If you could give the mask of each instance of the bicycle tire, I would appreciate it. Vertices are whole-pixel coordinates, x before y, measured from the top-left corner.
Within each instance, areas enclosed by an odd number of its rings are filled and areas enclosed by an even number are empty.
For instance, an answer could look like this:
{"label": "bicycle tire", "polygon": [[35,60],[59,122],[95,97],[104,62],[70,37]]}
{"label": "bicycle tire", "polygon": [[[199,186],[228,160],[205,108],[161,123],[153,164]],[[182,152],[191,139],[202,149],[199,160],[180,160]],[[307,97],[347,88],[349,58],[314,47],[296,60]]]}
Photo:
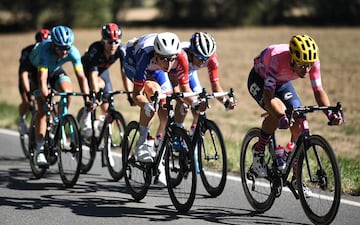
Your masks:
{"label": "bicycle tire", "polygon": [[32,117],[31,123],[29,131],[29,148],[28,146],[29,152],[29,158],[30,166],[32,173],[35,177],[37,179],[39,179],[43,177],[46,171],[46,168],[39,168],[35,162],[36,141],[35,136],[35,117],[36,116]]}
{"label": "bicycle tire", "polygon": [[20,138],[21,148],[24,155],[28,160],[30,158],[29,149],[29,141],[30,129],[32,118],[33,118],[35,114],[33,111],[29,110],[28,110],[25,115],[25,122],[27,129],[27,133],[23,134],[20,133],[19,138]]}
{"label": "bicycle tire", "polygon": [[[123,176],[124,171],[123,168],[122,151],[121,146],[124,137],[124,133],[126,126],[125,120],[122,114],[117,111],[113,111],[115,112],[111,112],[112,117],[111,121],[107,124],[106,131],[104,137],[104,146],[105,144],[104,153],[107,167],[110,174],[114,181],[120,180]],[[112,129],[109,129],[109,125],[110,127]]]}
{"label": "bicycle tire", "polygon": [[[206,190],[210,195],[212,197],[216,197],[220,195],[223,191],[225,187],[227,174],[227,155],[225,143],[221,131],[215,122],[211,120],[205,120],[204,125],[203,135],[200,142],[198,144],[198,154],[200,174],[201,179],[204,186]],[[214,172],[218,174],[220,173],[220,179],[218,176],[214,176]]]}
{"label": "bicycle tire", "polygon": [[[86,138],[80,133],[80,137],[82,152],[81,171],[82,174],[86,174],[92,168],[94,161],[96,157],[96,149],[93,138]],[[78,112],[76,117],[79,124],[82,116],[85,110],[85,107],[82,107]]]}
{"label": "bicycle tire", "polygon": [[[258,178],[252,171],[252,160],[253,162],[252,149],[253,145],[257,142],[260,135],[260,128],[251,128],[246,134],[243,139],[240,155],[240,170],[242,186],[246,197],[249,203],[257,212],[262,213],[270,209],[275,201],[276,192],[273,186],[273,182],[268,178]],[[270,144],[266,147],[265,154],[265,158],[269,168],[272,164],[271,157],[269,151]]]}
{"label": "bicycle tire", "polygon": [[79,136],[79,132],[77,122],[75,118],[72,115],[68,114],[61,119],[59,126],[61,127],[57,131],[61,133],[58,135],[59,139],[57,144],[58,156],[58,165],[61,178],[65,187],[73,187],[76,183],[78,179],[80,173],[82,152],[81,147]]}
{"label": "bicycle tire", "polygon": [[[172,127],[171,138],[166,139],[165,160],[165,172],[168,190],[170,198],[172,202],[175,207],[179,212],[184,213],[188,212],[191,208],[195,199],[196,189],[197,175],[195,169],[194,154],[190,139],[184,129],[177,127]],[[173,149],[169,143],[173,138],[177,138],[180,143],[181,150],[177,150]],[[173,180],[178,181],[174,183]],[[179,177],[181,178],[179,183]]]}
{"label": "bicycle tire", "polygon": [[300,201],[306,215],[314,224],[330,224],[336,216],[339,208],[341,196],[341,180],[339,168],[335,154],[330,144],[322,137],[318,135],[313,135],[305,140],[305,151],[300,154],[297,167],[297,182],[297,189],[302,190],[302,184],[305,183],[306,185],[312,192],[310,197],[306,197],[303,191],[299,192]]}
{"label": "bicycle tire", "polygon": [[128,191],[135,201],[139,201],[145,197],[148,191],[151,181],[151,165],[139,162],[135,158],[135,146],[138,139],[140,135],[139,132],[139,123],[135,121],[131,121],[125,128],[124,137],[122,145],[122,155],[124,171],[124,177],[126,185]]}

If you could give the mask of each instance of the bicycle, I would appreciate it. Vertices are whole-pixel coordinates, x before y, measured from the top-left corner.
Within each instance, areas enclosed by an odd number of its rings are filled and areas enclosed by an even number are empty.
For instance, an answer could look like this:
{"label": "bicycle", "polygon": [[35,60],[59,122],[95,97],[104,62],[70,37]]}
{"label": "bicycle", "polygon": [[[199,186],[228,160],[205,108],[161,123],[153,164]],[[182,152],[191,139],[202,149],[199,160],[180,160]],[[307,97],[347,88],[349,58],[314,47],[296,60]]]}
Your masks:
{"label": "bicycle", "polygon": [[[186,131],[182,128],[176,126],[174,116],[174,108],[171,101],[175,99],[189,97],[197,95],[197,93],[175,93],[167,95],[160,95],[156,92],[151,98],[154,104],[157,104],[158,99],[166,98],[166,103],[162,106],[167,109],[168,115],[168,119],[163,139],[160,145],[156,150],[157,153],[153,163],[143,163],[136,160],[136,143],[139,137],[139,123],[136,121],[132,121],[126,126],[122,148],[124,172],[124,177],[128,191],[137,202],[146,196],[153,176],[155,183],[160,173],[159,169],[164,168],[166,180],[169,195],[173,204],[178,211],[183,213],[189,211],[193,204],[195,198],[196,186],[196,176],[194,159],[193,155],[194,151],[189,137]],[[172,144],[175,139],[181,143],[180,148],[176,150]],[[165,165],[162,168],[163,160]]]}
{"label": "bicycle", "polygon": [[[126,125],[125,119],[119,111],[115,110],[114,101],[114,95],[121,94],[129,94],[129,92],[119,90],[121,91],[100,92],[99,99],[101,99],[104,94],[108,94],[108,100],[109,106],[108,111],[105,116],[103,125],[100,127],[100,131],[98,136],[95,135],[97,127],[95,126],[96,114],[96,109],[99,104],[96,104],[96,98],[95,93],[91,94],[92,103],[95,107],[91,114],[91,120],[92,134],[90,139],[81,135],[82,151],[81,172],[86,173],[90,170],[94,162],[97,152],[101,151],[101,163],[102,167],[107,167],[110,174],[115,182],[119,180],[123,177],[123,171],[121,149],[121,145]],[[86,107],[82,107],[77,114],[77,120],[80,121]]]}
{"label": "bicycle", "polygon": [[[212,197],[218,197],[223,191],[226,183],[227,171],[227,156],[225,142],[221,131],[217,124],[214,121],[207,118],[205,111],[199,113],[199,117],[191,142],[194,148],[196,172],[200,175],[202,182],[206,190],[210,195]],[[209,94],[204,89],[199,95],[200,101],[205,102],[207,107],[209,106],[208,101],[209,99],[228,96],[235,102],[235,97],[233,89],[228,92],[220,92]],[[220,178],[213,176],[212,172],[220,172]]]}
{"label": "bicycle", "polygon": [[[67,98],[70,96],[85,96],[81,93],[71,92],[57,92],[51,91],[46,100],[45,106],[47,106],[46,119],[47,127],[45,137],[44,153],[49,164],[41,167],[36,165],[35,158],[36,154],[35,153],[36,146],[35,137],[35,117],[32,118],[29,137],[29,142],[30,164],[31,170],[34,176],[39,179],[44,175],[49,166],[54,165],[57,161],[58,165],[59,171],[63,184],[67,187],[73,187],[77,182],[80,172],[80,165],[82,154],[79,136],[79,132],[77,122],[72,114],[68,114],[67,103]],[[52,99],[56,96],[60,96],[59,100],[55,101]],[[57,111],[56,107],[60,107]]]}
{"label": "bicycle", "polygon": [[34,99],[30,99],[29,104],[30,104],[26,112],[25,117],[25,123],[27,132],[25,133],[19,132],[19,136],[22,150],[24,155],[28,160],[29,158],[29,135],[32,118],[35,116],[36,110],[36,104]]}
{"label": "bicycle", "polygon": [[[267,177],[261,178],[257,176],[252,169],[252,147],[256,142],[260,134],[260,128],[251,128],[244,137],[241,150],[240,161],[240,169],[242,184],[246,197],[251,206],[258,212],[262,213],[270,209],[276,198],[280,196],[283,187],[287,186],[291,191],[296,199],[300,199],[302,207],[307,217],[315,224],[329,224],[336,216],[339,207],[341,195],[341,181],[338,163],[333,149],[326,139],[319,135],[311,134],[306,123],[302,125],[302,132],[298,138],[294,148],[289,155],[287,160],[285,169],[281,172],[278,168],[275,152],[275,147],[277,146],[275,134],[272,137],[265,151],[265,160],[267,164]],[[299,113],[311,113],[316,111],[331,110],[340,114],[344,117],[341,104],[339,103],[335,106],[304,106],[297,108],[290,108],[286,110],[286,114],[291,122],[298,112]],[[290,172],[294,165],[296,166],[296,190],[288,180]],[[311,192],[310,196],[305,195],[303,188],[304,183]]]}

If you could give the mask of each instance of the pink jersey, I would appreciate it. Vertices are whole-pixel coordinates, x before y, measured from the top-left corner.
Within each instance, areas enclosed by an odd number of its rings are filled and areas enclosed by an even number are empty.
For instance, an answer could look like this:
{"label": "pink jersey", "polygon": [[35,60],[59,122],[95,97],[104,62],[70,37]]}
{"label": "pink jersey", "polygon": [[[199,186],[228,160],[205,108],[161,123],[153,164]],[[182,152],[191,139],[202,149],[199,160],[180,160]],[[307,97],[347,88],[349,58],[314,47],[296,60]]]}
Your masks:
{"label": "pink jersey", "polygon": [[[279,44],[275,45],[272,45],[263,50],[254,60],[254,70],[259,74],[265,79],[264,89],[269,90],[275,90],[276,85],[280,85],[292,80],[299,78],[299,76],[291,69],[291,65],[290,60],[291,58],[288,44]],[[322,90],[321,76],[320,69],[320,62],[321,61],[317,60],[310,69],[309,73],[309,77],[311,81],[312,89],[315,91]],[[267,78],[272,78],[271,80],[276,82],[266,82]]]}

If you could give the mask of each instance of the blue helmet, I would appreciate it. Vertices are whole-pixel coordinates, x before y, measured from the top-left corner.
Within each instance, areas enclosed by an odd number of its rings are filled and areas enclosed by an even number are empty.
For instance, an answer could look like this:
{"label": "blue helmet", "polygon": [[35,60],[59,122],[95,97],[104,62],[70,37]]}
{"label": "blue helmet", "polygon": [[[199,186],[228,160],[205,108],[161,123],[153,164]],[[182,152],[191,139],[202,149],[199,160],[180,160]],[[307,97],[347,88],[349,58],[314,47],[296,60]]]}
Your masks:
{"label": "blue helmet", "polygon": [[74,39],[74,35],[72,31],[69,27],[65,26],[56,26],[52,28],[51,33],[51,38],[54,44],[58,46],[65,47],[69,47],[69,48],[73,45]]}

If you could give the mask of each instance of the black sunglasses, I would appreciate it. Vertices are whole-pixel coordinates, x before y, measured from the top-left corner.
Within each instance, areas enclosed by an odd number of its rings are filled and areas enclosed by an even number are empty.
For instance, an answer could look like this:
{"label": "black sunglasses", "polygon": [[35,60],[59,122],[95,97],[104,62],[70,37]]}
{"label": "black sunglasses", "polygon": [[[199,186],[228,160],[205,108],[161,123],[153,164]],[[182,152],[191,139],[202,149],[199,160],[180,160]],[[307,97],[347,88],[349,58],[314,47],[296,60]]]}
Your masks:
{"label": "black sunglasses", "polygon": [[117,45],[120,44],[120,40],[102,40],[109,45],[113,45],[113,44]]}
{"label": "black sunglasses", "polygon": [[59,46],[55,45],[55,48],[60,51],[69,51],[71,47],[69,46]]}
{"label": "black sunglasses", "polygon": [[158,56],[161,61],[166,62],[173,62],[175,59],[176,61],[177,55],[173,56],[162,56],[160,55]]}

